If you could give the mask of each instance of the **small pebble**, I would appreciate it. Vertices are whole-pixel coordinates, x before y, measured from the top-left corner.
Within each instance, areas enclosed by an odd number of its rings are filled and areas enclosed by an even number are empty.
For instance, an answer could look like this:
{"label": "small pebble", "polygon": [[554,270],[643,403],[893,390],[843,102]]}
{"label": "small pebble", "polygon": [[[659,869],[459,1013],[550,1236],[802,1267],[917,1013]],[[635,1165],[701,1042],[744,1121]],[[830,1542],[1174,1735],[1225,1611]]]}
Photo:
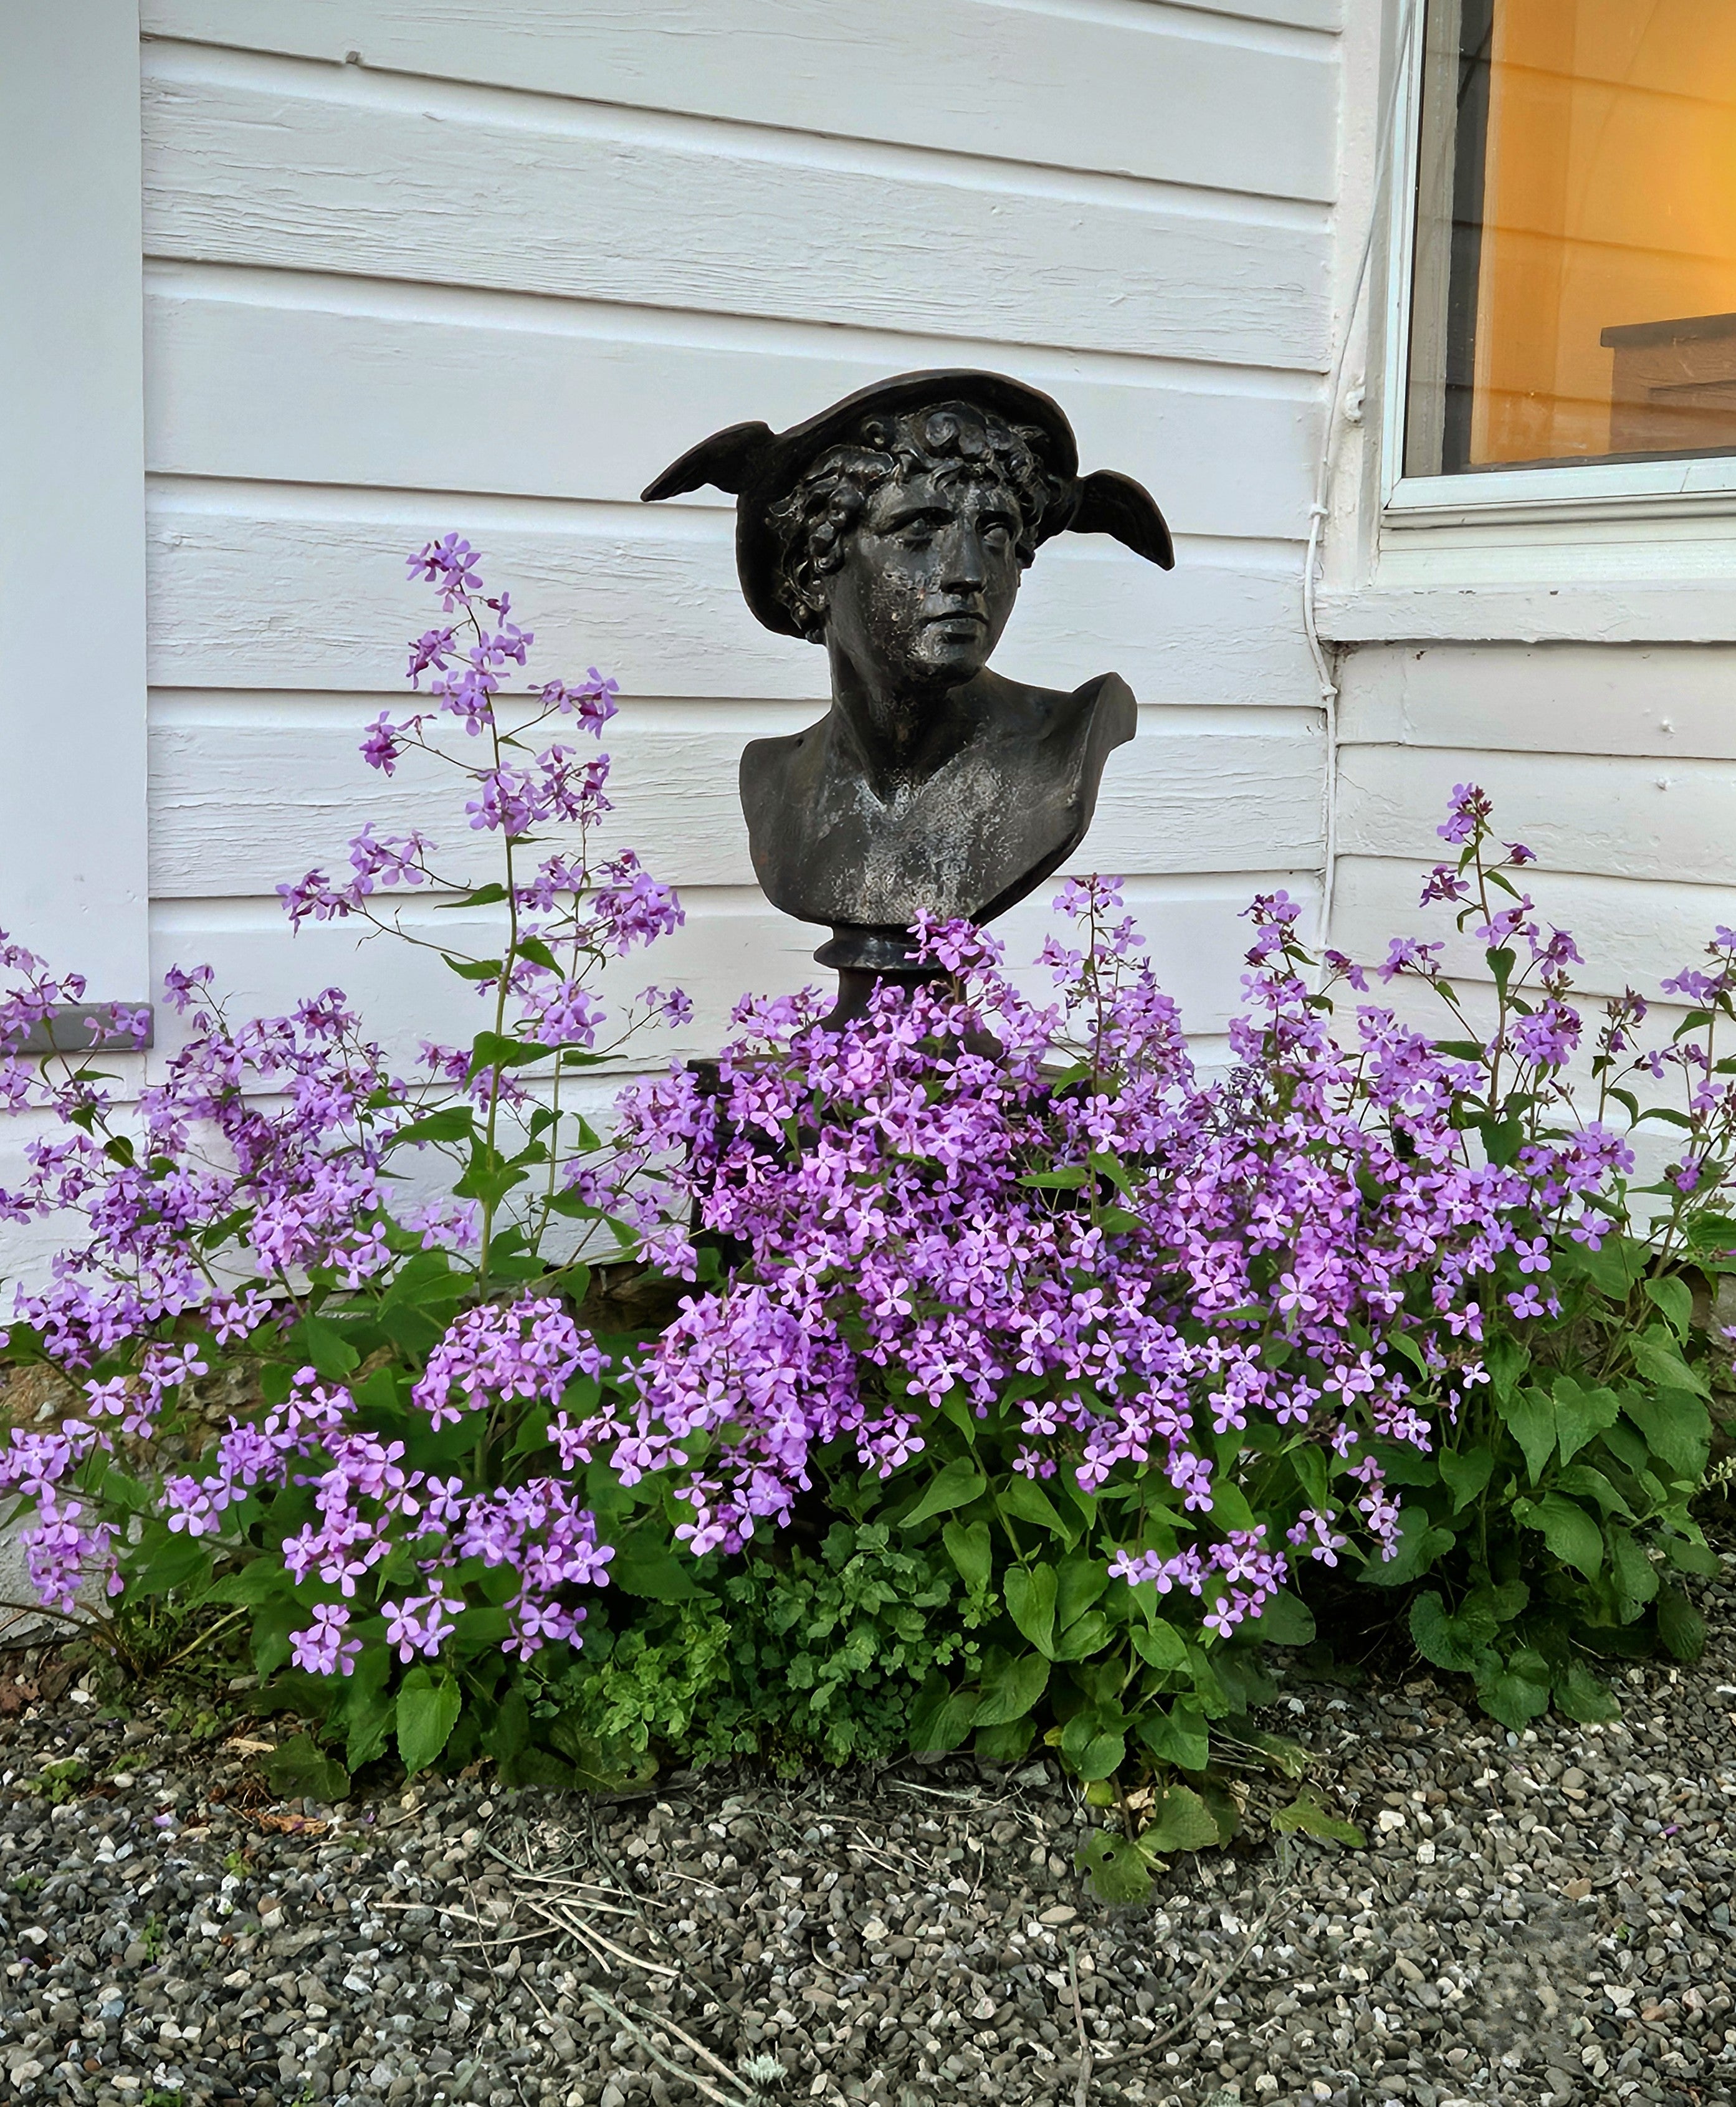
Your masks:
{"label": "small pebble", "polygon": [[[1094,1813],[1046,1763],[995,1771],[965,1759],[780,1781],[741,1768],[688,1774],[617,1802],[497,1788],[487,1772],[324,1808],[270,1799],[253,1747],[196,1747],[150,1709],[125,1723],[42,1695],[0,1720],[0,2098],[47,2107],[698,2107],[700,2078],[741,2107],[812,2100],[864,2106],[1295,2107],[1607,2100],[1666,2107],[1736,2099],[1731,1825],[1736,1799],[1736,1587],[1703,1591],[1712,1638],[1701,1664],[1619,1667],[1622,1720],[1598,1727],[1550,1719],[1516,1735],[1463,1708],[1463,1689],[1422,1678],[1339,1689],[1287,1672],[1271,1724],[1311,1748],[1313,1790],[1367,1834],[1364,1851],[1273,1837],[1262,1818],[1294,1788],[1253,1777],[1248,1835],[1228,1852],[1171,1860],[1150,1905],[1117,1911],[1096,1903],[1071,1867]],[[46,1653],[0,1656],[0,1689],[53,1687]],[[59,1807],[31,1781],[71,1759],[84,1768]]]}

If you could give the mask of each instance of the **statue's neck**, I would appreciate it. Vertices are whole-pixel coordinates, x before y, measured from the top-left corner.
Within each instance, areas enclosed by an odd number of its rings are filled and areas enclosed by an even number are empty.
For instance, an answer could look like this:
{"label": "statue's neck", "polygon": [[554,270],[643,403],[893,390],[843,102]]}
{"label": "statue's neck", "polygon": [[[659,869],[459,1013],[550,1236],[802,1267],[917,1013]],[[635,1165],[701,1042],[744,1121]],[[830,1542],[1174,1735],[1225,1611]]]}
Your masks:
{"label": "statue's neck", "polygon": [[904,803],[972,738],[980,726],[985,673],[958,685],[893,687],[875,681],[834,645],[830,650],[834,729],[882,804]]}

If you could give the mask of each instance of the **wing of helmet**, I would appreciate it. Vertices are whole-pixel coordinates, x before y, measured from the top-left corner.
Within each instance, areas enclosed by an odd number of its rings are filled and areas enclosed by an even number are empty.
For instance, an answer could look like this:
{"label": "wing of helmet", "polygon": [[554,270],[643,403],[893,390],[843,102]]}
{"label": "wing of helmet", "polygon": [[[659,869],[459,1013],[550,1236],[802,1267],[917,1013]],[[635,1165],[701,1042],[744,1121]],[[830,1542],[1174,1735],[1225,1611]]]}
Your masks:
{"label": "wing of helmet", "polygon": [[733,425],[711,435],[684,453],[644,490],[641,501],[655,501],[710,485],[738,496],[756,457],[774,435],[765,422],[754,421]]}
{"label": "wing of helmet", "polygon": [[1145,559],[1167,570],[1174,568],[1173,541],[1163,515],[1147,491],[1131,478],[1115,471],[1097,471],[1083,477],[1078,484],[1076,505],[1066,531],[1108,533]]}

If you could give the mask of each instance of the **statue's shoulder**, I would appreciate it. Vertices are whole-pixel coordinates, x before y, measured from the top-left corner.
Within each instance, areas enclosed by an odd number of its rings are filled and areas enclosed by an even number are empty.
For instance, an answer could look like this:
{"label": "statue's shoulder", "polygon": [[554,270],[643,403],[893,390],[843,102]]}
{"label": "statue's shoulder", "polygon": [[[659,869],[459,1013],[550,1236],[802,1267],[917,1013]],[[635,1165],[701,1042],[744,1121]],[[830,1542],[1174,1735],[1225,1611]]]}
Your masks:
{"label": "statue's shoulder", "polygon": [[1008,726],[1019,718],[1043,740],[1062,746],[1086,743],[1103,752],[1134,738],[1137,728],[1137,701],[1124,679],[1110,672],[1092,678],[1070,691],[1040,688],[994,675],[1007,706]]}
{"label": "statue's shoulder", "polygon": [[824,719],[797,733],[751,740],[742,750],[739,766],[739,784],[743,806],[751,820],[756,809],[782,803],[805,780],[814,775],[822,765],[825,744]]}

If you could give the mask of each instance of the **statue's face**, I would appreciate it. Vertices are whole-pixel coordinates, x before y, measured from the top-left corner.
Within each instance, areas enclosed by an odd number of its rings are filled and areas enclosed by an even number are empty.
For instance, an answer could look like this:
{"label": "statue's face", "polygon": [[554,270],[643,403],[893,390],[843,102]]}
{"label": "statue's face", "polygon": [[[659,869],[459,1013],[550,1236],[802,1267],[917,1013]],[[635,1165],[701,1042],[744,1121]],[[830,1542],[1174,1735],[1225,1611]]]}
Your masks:
{"label": "statue's face", "polygon": [[1012,609],[1022,573],[1016,547],[1021,523],[1014,500],[998,480],[954,474],[885,483],[872,492],[837,570],[826,574],[828,636],[874,685],[895,690],[956,686],[980,673],[998,644]]}

